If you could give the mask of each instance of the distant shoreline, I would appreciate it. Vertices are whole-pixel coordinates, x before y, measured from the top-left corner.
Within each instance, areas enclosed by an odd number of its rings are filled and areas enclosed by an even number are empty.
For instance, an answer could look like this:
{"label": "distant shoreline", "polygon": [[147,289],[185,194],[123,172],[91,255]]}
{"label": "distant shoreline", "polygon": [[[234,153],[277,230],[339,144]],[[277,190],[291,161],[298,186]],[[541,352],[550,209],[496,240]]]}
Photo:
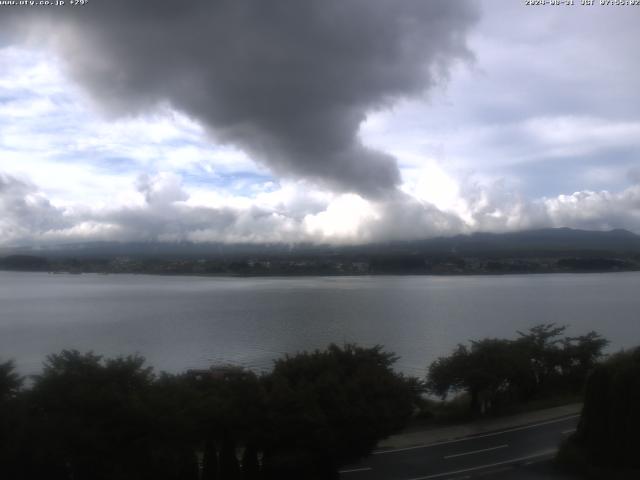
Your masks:
{"label": "distant shoreline", "polygon": [[617,270],[564,270],[534,271],[486,272],[430,272],[426,273],[404,272],[382,272],[372,273],[368,272],[360,273],[347,272],[343,273],[263,273],[222,273],[164,272],[126,271],[111,272],[107,271],[85,271],[79,272],[61,271],[27,270],[0,268],[0,272],[25,273],[45,273],[51,275],[76,276],[81,275],[115,275],[139,275],[161,277],[192,277],[215,278],[285,278],[302,277],[309,278],[332,277],[484,277],[497,277],[530,275],[573,274],[595,274],[628,273],[640,272],[640,268]]}
{"label": "distant shoreline", "polygon": [[55,249],[28,249],[5,251],[0,257],[0,269],[14,271],[37,271],[77,273],[123,273],[161,275],[183,275],[225,277],[254,277],[408,275],[453,276],[558,273],[602,273],[640,270],[640,236],[627,231],[615,230],[605,232],[564,229],[544,229],[502,234],[477,233],[472,235],[379,244],[351,245],[272,244],[256,245],[241,244],[145,243],[95,243],[62,246]]}

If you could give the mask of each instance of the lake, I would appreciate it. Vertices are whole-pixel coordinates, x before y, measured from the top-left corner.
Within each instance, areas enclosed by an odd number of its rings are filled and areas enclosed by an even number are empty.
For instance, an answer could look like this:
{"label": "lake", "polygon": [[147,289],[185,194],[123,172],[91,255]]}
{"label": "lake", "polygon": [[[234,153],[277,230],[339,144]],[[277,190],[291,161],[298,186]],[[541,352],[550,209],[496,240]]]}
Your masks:
{"label": "lake", "polygon": [[355,342],[366,347],[379,344],[401,356],[395,368],[409,374],[424,375],[427,363],[449,352],[457,343],[487,337],[514,337],[518,331],[543,322],[569,325],[568,334],[579,335],[595,329],[611,341],[611,351],[640,344],[640,273],[519,275],[505,276],[400,276],[241,278],[82,274],[78,275],[0,272],[0,359],[14,358],[21,373],[37,373],[46,355],[68,347],[108,355],[140,353],[156,368],[174,372],[221,363],[232,363],[258,370],[269,369],[274,359],[286,353],[324,347],[331,342]]}

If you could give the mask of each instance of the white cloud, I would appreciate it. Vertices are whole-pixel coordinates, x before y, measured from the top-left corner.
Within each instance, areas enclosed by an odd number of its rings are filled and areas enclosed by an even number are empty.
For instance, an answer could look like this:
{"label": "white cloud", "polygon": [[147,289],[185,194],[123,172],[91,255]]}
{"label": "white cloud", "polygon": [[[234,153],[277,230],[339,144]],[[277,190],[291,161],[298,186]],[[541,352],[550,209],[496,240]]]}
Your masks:
{"label": "white cloud", "polygon": [[640,187],[637,166],[640,155],[640,93],[636,84],[640,70],[631,48],[640,38],[634,18],[623,9],[573,9],[570,15],[555,9],[528,9],[485,2],[482,22],[469,39],[476,63],[453,66],[447,88],[431,89],[428,98],[400,101],[393,109],[370,112],[360,128],[359,139],[367,146],[396,156],[403,176],[399,192],[373,201],[351,193],[340,194],[308,181],[277,178],[236,147],[216,143],[199,123],[166,104],[142,116],[103,118],[92,106],[89,98],[64,74],[62,62],[35,46],[0,48],[0,244],[93,240],[294,241],[354,242],[409,238],[476,231],[507,231],[548,226],[604,229],[625,228],[640,233]]}
{"label": "white cloud", "polygon": [[83,205],[93,207],[125,204],[134,198],[133,180],[142,174],[153,174],[159,171],[172,172],[184,176],[218,178],[222,175],[246,174],[267,175],[266,171],[233,147],[214,145],[198,123],[166,106],[147,116],[127,117],[116,120],[100,117],[80,90],[63,75],[61,66],[55,58],[33,49],[12,47],[0,48],[0,163],[0,171],[18,178],[35,182],[53,204],[61,206]]}
{"label": "white cloud", "polygon": [[0,244],[10,245],[25,240],[30,240],[38,237],[44,233],[64,228],[68,228],[73,225],[65,216],[64,211],[55,208],[42,193],[37,190],[35,186],[26,183],[0,173]]}
{"label": "white cloud", "polygon": [[615,228],[625,228],[640,233],[640,185],[635,185],[618,193],[613,193],[606,191],[595,192],[589,191],[576,192],[570,195],[561,195],[555,198],[547,199],[543,202],[552,224],[558,226],[570,226],[582,228],[603,230]]}
{"label": "white cloud", "polygon": [[356,241],[365,242],[373,240],[370,232],[371,224],[380,220],[381,216],[370,202],[355,194],[342,194],[331,201],[324,210],[318,213],[306,215],[303,221],[303,227],[310,237],[320,241],[339,242],[344,241],[351,242]]}
{"label": "white cloud", "polygon": [[227,198],[217,202],[196,202],[183,187],[181,178],[177,174],[164,172],[152,176],[142,177],[135,182],[139,197],[131,204],[99,208],[54,206],[36,186],[5,175],[0,176],[0,245],[106,240],[141,241],[298,242],[303,241],[342,243],[412,239],[477,231],[512,231],[530,228],[565,226],[592,229],[626,228],[640,233],[640,184],[616,193],[606,191],[596,192],[586,191],[529,201],[514,193],[501,184],[461,184],[459,201],[466,215],[439,209],[429,203],[403,193],[384,201],[372,202],[354,194],[334,194],[330,192],[311,191],[302,184],[293,183],[272,191],[260,200]]}
{"label": "white cloud", "polygon": [[143,194],[148,205],[153,206],[164,207],[177,202],[183,201],[188,199],[188,195],[183,189],[182,180],[180,176],[170,172],[161,172],[152,177],[148,175],[141,175],[137,181],[137,188],[139,192]]}

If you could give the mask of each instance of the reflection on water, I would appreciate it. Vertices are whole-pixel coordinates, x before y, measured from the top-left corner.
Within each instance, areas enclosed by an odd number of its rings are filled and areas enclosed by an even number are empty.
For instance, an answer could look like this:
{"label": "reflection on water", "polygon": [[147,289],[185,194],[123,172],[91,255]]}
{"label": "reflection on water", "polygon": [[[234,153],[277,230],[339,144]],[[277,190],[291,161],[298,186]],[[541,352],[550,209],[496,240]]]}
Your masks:
{"label": "reflection on water", "polygon": [[270,368],[274,358],[301,350],[325,347],[330,342],[355,342],[367,346],[380,344],[402,356],[396,367],[405,373],[424,375],[425,365],[460,342],[490,336],[509,336],[538,323],[555,322],[572,326],[567,334],[580,334],[595,329],[611,340],[613,349],[640,344],[640,323],[637,315],[640,305],[640,273],[449,277],[369,277],[239,278],[161,277],[137,275],[64,275],[0,272],[0,359],[15,358],[22,373],[37,372],[45,356],[66,347],[108,355],[142,353],[156,368],[174,371],[216,363],[235,363],[259,370]]}

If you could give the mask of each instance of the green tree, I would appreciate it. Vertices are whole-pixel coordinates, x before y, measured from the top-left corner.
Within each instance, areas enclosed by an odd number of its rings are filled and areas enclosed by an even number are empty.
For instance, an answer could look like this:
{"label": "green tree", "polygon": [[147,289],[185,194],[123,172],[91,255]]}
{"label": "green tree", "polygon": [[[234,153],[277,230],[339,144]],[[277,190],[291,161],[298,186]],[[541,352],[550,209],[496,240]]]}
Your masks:
{"label": "green tree", "polygon": [[552,324],[542,324],[529,329],[526,333],[520,332],[518,339],[487,339],[470,342],[470,346],[460,345],[448,356],[440,357],[428,367],[427,386],[430,392],[443,398],[464,391],[469,395],[471,413],[477,415],[505,404],[530,400],[537,397],[565,392],[575,392],[581,389],[588,374],[602,357],[604,349],[608,342],[595,332],[577,337],[561,337],[567,327]]}
{"label": "green tree", "polygon": [[0,404],[4,403],[13,398],[18,394],[23,383],[23,378],[19,376],[15,370],[15,363],[11,360],[10,360],[0,364]]}
{"label": "green tree", "polygon": [[536,325],[525,332],[517,331],[520,337],[516,341],[516,347],[524,353],[529,359],[529,374],[525,376],[528,380],[528,385],[521,385],[525,391],[526,397],[530,398],[547,388],[557,387],[557,380],[562,374],[560,367],[566,357],[561,346],[564,340],[560,337],[566,330],[567,326],[557,326],[553,323]]}
{"label": "green tree", "polygon": [[589,374],[596,367],[603,356],[603,352],[609,342],[593,330],[585,335],[574,337],[569,337],[563,340],[563,358],[561,367],[563,374],[563,380],[567,382],[569,386],[575,390],[582,388]]}
{"label": "green tree", "polygon": [[395,372],[391,368],[396,359],[394,355],[383,351],[381,347],[363,348],[352,345],[339,346],[331,345],[324,351],[297,354],[277,361],[273,371],[265,380],[268,397],[268,409],[271,423],[270,436],[264,446],[264,464],[268,478],[336,478],[339,465],[370,453],[379,440],[402,428],[410,417],[418,398],[418,383]]}
{"label": "green tree", "polygon": [[147,448],[151,459],[147,469],[150,478],[167,479],[180,479],[184,476],[194,476],[194,453],[202,449],[203,443],[200,431],[200,424],[195,407],[199,401],[200,395],[182,375],[173,375],[162,372],[151,385],[145,403],[147,414],[151,420],[147,427],[151,441]]}
{"label": "green tree", "polygon": [[637,438],[640,427],[640,365],[640,347],[633,350],[617,354],[604,364],[597,367],[589,378],[586,389],[584,406],[581,418],[574,440],[585,449],[588,458],[597,465],[640,469],[640,444]]}
{"label": "green tree", "polygon": [[522,357],[518,355],[511,341],[498,339],[487,339],[479,341],[472,341],[470,347],[459,345],[449,357],[441,357],[429,366],[427,386],[430,392],[445,398],[448,394],[464,391],[469,395],[471,413],[476,415],[485,413],[502,399],[511,395],[513,386],[522,370]]}
{"label": "green tree", "polygon": [[640,346],[632,350],[618,353],[603,363],[596,366],[593,372],[589,375],[585,391],[585,399],[581,416],[576,432],[564,442],[559,451],[558,458],[562,465],[578,472],[588,478],[627,479],[640,478],[640,444],[637,438],[637,433],[640,429],[640,412],[637,407],[640,403]]}
{"label": "green tree", "polygon": [[218,456],[215,444],[211,439],[205,440],[203,456],[202,480],[219,480],[219,475]]}
{"label": "green tree", "polygon": [[19,400],[19,396],[23,382],[23,378],[19,376],[15,370],[15,365],[13,361],[0,362],[0,477],[5,478],[17,477],[21,463],[18,459],[23,442],[21,424],[24,420],[24,413]]}
{"label": "green tree", "polygon": [[188,374],[183,377],[198,395],[192,407],[192,416],[197,420],[199,437],[205,446],[214,444],[218,445],[218,466],[221,478],[240,478],[240,465],[237,455],[238,449],[243,447],[245,451],[257,448],[263,441],[265,433],[266,411],[266,395],[262,382],[254,373],[240,368],[229,367],[213,369],[195,374]]}
{"label": "green tree", "polygon": [[253,443],[248,443],[245,447],[242,458],[242,476],[243,480],[256,480],[260,478],[260,467],[258,459],[258,450],[257,446]]}
{"label": "green tree", "polygon": [[82,354],[76,351],[64,351],[59,354],[49,356],[29,395],[30,408],[33,413],[32,449],[35,453],[31,465],[37,474],[54,470],[61,478],[88,479],[176,479],[193,478],[197,472],[195,468],[195,446],[185,431],[180,415],[181,407],[173,398],[181,398],[175,392],[175,386],[155,385],[155,377],[151,368],[144,365],[144,359],[136,356],[111,359],[105,359],[92,353]]}

